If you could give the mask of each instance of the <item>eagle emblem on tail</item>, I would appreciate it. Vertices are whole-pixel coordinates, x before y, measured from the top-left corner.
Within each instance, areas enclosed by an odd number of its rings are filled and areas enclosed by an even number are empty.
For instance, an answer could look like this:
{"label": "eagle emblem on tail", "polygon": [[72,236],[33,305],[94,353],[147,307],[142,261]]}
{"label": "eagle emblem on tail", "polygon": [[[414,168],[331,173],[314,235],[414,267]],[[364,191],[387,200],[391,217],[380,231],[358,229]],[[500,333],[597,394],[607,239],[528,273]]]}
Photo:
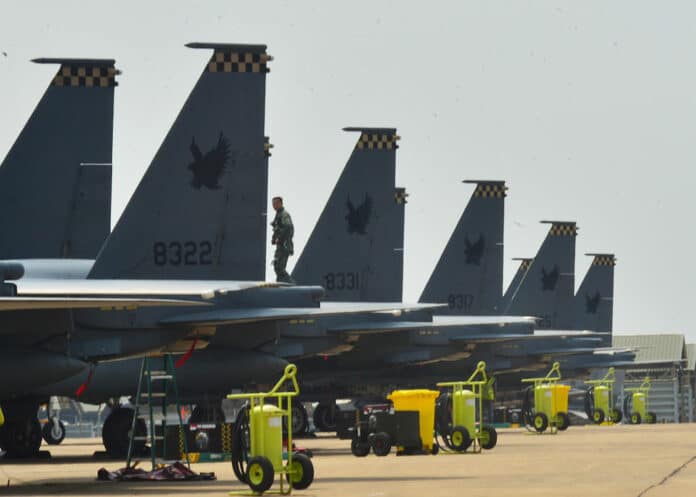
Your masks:
{"label": "eagle emblem on tail", "polygon": [[219,180],[224,172],[230,159],[230,146],[228,141],[221,132],[217,143],[214,147],[203,155],[193,136],[192,139],[190,150],[194,160],[188,165],[188,169],[192,172],[193,176],[191,184],[194,188],[199,189],[205,187],[211,190],[215,190],[220,188]]}
{"label": "eagle emblem on tail", "polygon": [[601,296],[598,290],[593,297],[585,293],[586,312],[589,314],[596,314],[601,300]]}
{"label": "eagle emblem on tail", "polygon": [[560,274],[560,270],[558,265],[554,265],[553,269],[547,272],[543,266],[542,268],[542,291],[554,291],[556,287]]}
{"label": "eagle emblem on tail", "polygon": [[485,240],[482,232],[478,240],[472,243],[469,238],[468,234],[466,235],[465,240],[465,250],[464,248],[465,256],[465,263],[468,264],[480,265],[481,260],[485,247]]}
{"label": "eagle emblem on tail", "polygon": [[364,200],[359,206],[355,207],[349,196],[346,203],[348,211],[345,217],[347,224],[347,229],[349,234],[357,233],[362,235],[366,235],[366,228],[370,220],[373,202],[372,198],[366,193]]}

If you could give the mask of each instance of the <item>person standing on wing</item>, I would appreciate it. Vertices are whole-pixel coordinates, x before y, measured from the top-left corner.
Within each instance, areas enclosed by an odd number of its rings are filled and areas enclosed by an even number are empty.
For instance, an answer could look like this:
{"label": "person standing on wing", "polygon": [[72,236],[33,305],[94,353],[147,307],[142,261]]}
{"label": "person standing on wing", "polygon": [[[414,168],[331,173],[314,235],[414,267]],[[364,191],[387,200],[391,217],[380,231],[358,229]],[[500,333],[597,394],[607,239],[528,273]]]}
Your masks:
{"label": "person standing on wing", "polygon": [[296,283],[286,270],[286,267],[289,256],[294,254],[293,238],[294,234],[294,229],[290,214],[284,209],[282,197],[277,196],[272,199],[273,208],[276,212],[275,217],[271,225],[273,229],[272,244],[276,247],[273,261],[273,265],[277,278],[277,282]]}

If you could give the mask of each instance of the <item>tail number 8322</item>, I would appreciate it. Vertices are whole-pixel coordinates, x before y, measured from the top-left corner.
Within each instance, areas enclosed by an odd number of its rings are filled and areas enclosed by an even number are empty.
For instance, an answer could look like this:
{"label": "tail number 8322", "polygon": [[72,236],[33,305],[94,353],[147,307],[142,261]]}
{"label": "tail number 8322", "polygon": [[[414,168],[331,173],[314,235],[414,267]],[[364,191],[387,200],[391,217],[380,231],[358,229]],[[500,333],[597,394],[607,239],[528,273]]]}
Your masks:
{"label": "tail number 8322", "polygon": [[185,265],[208,265],[212,264],[212,243],[208,241],[195,242],[193,241],[177,242],[179,241],[168,242],[158,241],[153,244],[153,258],[155,265],[161,266],[170,265],[176,266]]}

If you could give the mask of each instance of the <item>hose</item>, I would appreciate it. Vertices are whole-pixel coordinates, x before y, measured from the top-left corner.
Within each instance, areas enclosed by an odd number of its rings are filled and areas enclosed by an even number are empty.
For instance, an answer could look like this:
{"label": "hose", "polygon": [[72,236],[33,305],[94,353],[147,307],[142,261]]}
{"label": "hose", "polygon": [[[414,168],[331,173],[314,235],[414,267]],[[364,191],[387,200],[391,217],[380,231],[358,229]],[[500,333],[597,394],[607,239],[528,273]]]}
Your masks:
{"label": "hose", "polygon": [[623,400],[623,406],[624,412],[626,416],[630,416],[631,410],[630,408],[629,410],[629,406],[632,407],[632,396],[630,393],[626,393]]}
{"label": "hose", "polygon": [[[442,392],[436,401],[435,412],[436,443],[441,450],[452,449],[452,447],[450,436],[452,421],[452,400],[450,392]],[[441,438],[442,444],[438,443]]]}
{"label": "hose", "polygon": [[243,483],[248,483],[247,470],[248,457],[250,448],[249,427],[249,404],[245,403],[240,410],[237,415],[232,435],[232,441],[231,460],[233,471],[238,480]]}
{"label": "hose", "polygon": [[593,406],[594,404],[593,399],[594,401],[594,386],[590,386],[586,391],[584,401],[584,408],[589,420],[591,420],[593,416],[594,412]]}
{"label": "hose", "polygon": [[532,403],[531,398],[535,387],[530,385],[523,390],[523,401],[521,414],[523,423],[526,429],[531,432],[535,432],[535,431],[532,425],[533,412],[532,411]]}

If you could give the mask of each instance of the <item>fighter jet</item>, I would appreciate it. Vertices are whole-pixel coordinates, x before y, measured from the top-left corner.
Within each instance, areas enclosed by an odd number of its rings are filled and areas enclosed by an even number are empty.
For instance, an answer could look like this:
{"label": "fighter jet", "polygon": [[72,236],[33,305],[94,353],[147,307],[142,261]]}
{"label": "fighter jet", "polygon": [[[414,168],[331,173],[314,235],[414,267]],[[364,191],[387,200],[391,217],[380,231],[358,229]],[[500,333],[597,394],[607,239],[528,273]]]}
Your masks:
{"label": "fighter jet", "polygon": [[[396,151],[399,145],[395,128],[353,128],[344,129],[360,133],[352,154],[329,198],[293,271],[293,279],[304,284],[322,284],[327,290],[326,299],[338,301],[363,300],[372,302],[401,301],[402,296],[405,188],[394,188]],[[389,333],[367,333],[367,327],[340,327],[336,331],[355,334],[350,352],[341,355],[329,354],[315,358],[308,357],[298,362],[303,372],[303,395],[305,399],[320,400],[323,392],[351,394],[350,387],[367,383],[360,378],[383,378],[388,370],[392,378],[400,375],[399,368],[413,364],[424,365],[436,361],[461,359],[469,356],[475,345],[529,335],[534,327],[534,318],[522,316],[517,318],[477,315],[434,320],[429,317],[409,322],[380,323],[375,326],[391,328]],[[447,303],[452,309],[476,306],[480,314],[494,314],[502,292],[502,221],[504,186],[501,182],[481,181],[455,232],[424,294],[435,302]],[[362,233],[350,226],[351,208],[346,211],[345,198],[370,198],[370,219]],[[287,339],[278,345],[293,346],[298,354],[308,341],[283,335]],[[315,411],[315,422],[320,426],[329,405],[322,401]],[[460,243],[466,246],[465,257],[458,257],[453,247]],[[481,273],[486,276],[486,284],[479,283]],[[470,281],[471,290],[461,290]],[[488,289],[497,281],[498,289]],[[500,235],[492,233],[499,225]],[[400,376],[402,382],[413,377]],[[491,206],[498,209],[491,214]]]}
{"label": "fighter jet", "polygon": [[[534,318],[498,317],[502,290],[502,254],[503,208],[506,186],[500,181],[475,181],[476,188],[421,297],[421,301],[447,303],[447,307],[436,309],[436,313],[450,314],[429,322],[392,323],[392,333],[356,337],[353,349],[347,354],[302,360],[303,380],[310,388],[303,388],[303,398],[315,400],[333,396],[353,396],[371,384],[377,392],[386,385],[422,384],[425,378],[456,379],[467,366],[460,361],[474,354],[494,361],[493,351],[507,348],[510,343],[525,342],[525,350],[545,350],[550,340],[600,340],[596,334],[574,331],[529,335],[535,327]],[[385,145],[392,142],[388,136],[394,129],[358,129],[362,133],[350,162],[344,170],[293,272],[293,277],[299,282],[323,282],[333,285],[335,291],[327,296],[336,300],[362,298],[373,301],[400,299],[403,265],[403,207],[404,193],[393,196],[402,202],[390,202],[394,179],[393,148],[374,149],[368,166],[361,170],[358,166],[367,139]],[[350,229],[341,230],[341,198],[351,194],[351,190],[365,192],[373,200],[374,226],[362,237],[355,237]],[[496,365],[504,369],[517,368],[536,359],[525,357],[517,361],[502,356]],[[326,427],[326,413],[330,408],[330,402],[321,402],[315,412],[315,425]],[[343,284],[336,288],[335,281],[346,281],[345,274],[354,274],[350,281],[360,281],[360,288]],[[514,326],[525,325],[525,333],[514,336]],[[477,320],[465,326],[463,317]],[[466,313],[491,315],[459,316]],[[541,354],[537,362],[542,363],[546,356]]]}
{"label": "fighter jet", "polygon": [[[553,221],[541,221],[550,225],[548,233],[534,259],[522,259],[518,272],[496,308],[507,314],[526,313],[540,317],[539,326],[549,333],[535,333],[540,336],[546,336],[544,341],[514,341],[477,348],[472,358],[482,359],[497,369],[500,386],[506,381],[499,374],[503,372],[527,371],[548,367],[548,363],[558,360],[565,366],[564,375],[584,375],[588,368],[576,369],[573,373],[567,367],[572,359],[573,364],[602,364],[609,366],[629,361],[635,356],[631,350],[611,348],[611,329],[594,327],[588,319],[580,320],[578,309],[579,301],[574,298],[574,266],[575,240],[578,230],[575,222]],[[601,271],[601,277],[594,268],[582,291],[594,295],[599,291],[610,299],[613,290],[613,270],[609,284],[609,271]],[[481,275],[465,280],[473,288],[480,284],[495,291],[499,288],[500,279],[487,280]],[[437,367],[442,374],[450,375],[454,373],[453,364],[445,364]],[[580,334],[576,336],[563,330],[587,330],[603,333],[599,335]],[[459,272],[443,273],[442,282],[452,281]],[[455,252],[467,248],[461,241],[457,246],[447,248]],[[467,309],[455,309],[459,313],[466,313]],[[513,378],[506,382],[517,385]],[[602,284],[601,289],[594,284]]]}
{"label": "fighter jet", "polygon": [[[7,421],[0,431],[0,444],[11,455],[35,455],[41,434],[35,416],[37,404],[48,395],[60,394],[51,383],[74,380],[82,374],[96,382],[100,361],[165,351],[190,352],[209,343],[211,352],[200,357],[211,361],[207,370],[191,370],[200,383],[232,369],[229,359],[243,353],[249,368],[238,372],[235,384],[227,383],[221,393],[243,380],[259,382],[276,377],[286,362],[260,349],[278,339],[278,326],[294,326],[313,336],[329,337],[328,329],[340,315],[352,320],[368,320],[370,315],[428,309],[428,305],[379,304],[319,307],[322,287],[286,287],[261,281],[253,276],[265,273],[265,223],[268,141],[264,136],[264,101],[268,56],[263,45],[193,44],[188,47],[214,50],[200,78],[115,227],[85,279],[21,278],[25,266],[13,262],[0,266],[4,296],[0,301],[3,336],[6,345],[0,369],[20,379],[0,389],[0,397]],[[108,397],[128,394],[135,385],[135,378],[116,375],[124,381]],[[81,377],[85,393],[92,387]],[[127,437],[127,431],[113,435]]]}

